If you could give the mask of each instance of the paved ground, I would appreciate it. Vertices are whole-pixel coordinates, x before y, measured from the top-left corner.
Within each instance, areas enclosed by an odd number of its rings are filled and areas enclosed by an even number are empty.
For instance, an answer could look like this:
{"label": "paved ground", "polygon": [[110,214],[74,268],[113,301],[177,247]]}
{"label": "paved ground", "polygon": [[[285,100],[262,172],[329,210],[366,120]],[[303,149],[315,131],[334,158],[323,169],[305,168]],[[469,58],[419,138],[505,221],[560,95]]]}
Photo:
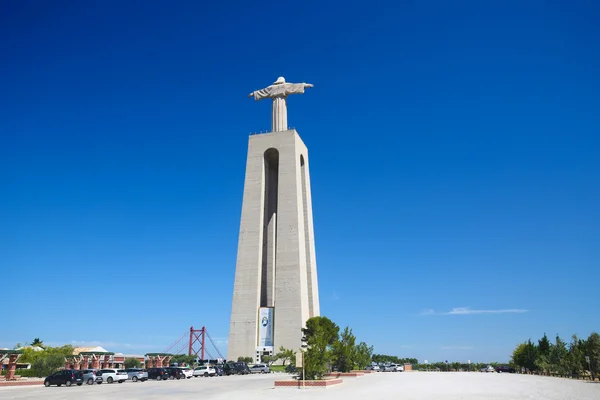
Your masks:
{"label": "paved ground", "polygon": [[595,383],[557,378],[510,374],[452,373],[414,372],[412,373],[377,373],[358,378],[346,378],[342,385],[325,389],[305,389],[289,388],[273,389],[273,381],[287,376],[283,374],[221,377],[217,378],[194,378],[184,381],[168,381],[160,382],[152,381],[135,383],[131,382],[76,387],[24,387],[0,388],[0,399],[42,399],[46,400],[93,399],[105,399],[110,398],[127,399],[162,400],[167,399],[240,400],[261,399],[327,399],[362,400],[372,398],[401,398],[405,400],[511,400],[519,399],[540,400],[600,400],[600,383]]}

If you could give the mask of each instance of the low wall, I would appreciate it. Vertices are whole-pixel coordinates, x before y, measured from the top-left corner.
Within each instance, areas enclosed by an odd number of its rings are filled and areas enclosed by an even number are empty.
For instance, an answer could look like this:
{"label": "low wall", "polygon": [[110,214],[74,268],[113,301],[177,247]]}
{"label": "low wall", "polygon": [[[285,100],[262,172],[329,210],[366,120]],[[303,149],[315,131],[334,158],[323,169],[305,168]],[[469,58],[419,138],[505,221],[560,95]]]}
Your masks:
{"label": "low wall", "polygon": [[328,378],[332,378],[353,377],[359,377],[364,376],[364,372],[353,371],[352,372],[348,372],[344,373],[340,372],[335,372],[329,373],[324,375],[324,377]]}
{"label": "low wall", "polygon": [[43,385],[43,381],[41,380],[30,381],[24,380],[16,380],[14,381],[0,381],[0,388],[2,387],[15,386],[33,386],[37,385],[39,386]]}
{"label": "low wall", "polygon": [[304,381],[300,380],[289,380],[275,381],[275,388],[287,387],[304,388],[325,388],[343,383],[343,379],[339,378],[337,379],[313,380],[308,380]]}

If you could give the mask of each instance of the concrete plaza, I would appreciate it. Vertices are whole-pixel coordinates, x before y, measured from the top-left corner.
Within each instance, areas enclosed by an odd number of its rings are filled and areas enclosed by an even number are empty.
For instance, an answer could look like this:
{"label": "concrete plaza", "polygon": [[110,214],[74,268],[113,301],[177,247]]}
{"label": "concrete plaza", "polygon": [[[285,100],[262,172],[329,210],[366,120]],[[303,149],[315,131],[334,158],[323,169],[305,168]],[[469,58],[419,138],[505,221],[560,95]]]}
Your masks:
{"label": "concrete plaza", "polygon": [[412,372],[414,373],[377,373],[358,378],[347,378],[341,386],[324,389],[303,389],[291,388],[273,389],[273,380],[288,377],[283,374],[221,377],[217,378],[195,378],[184,381],[145,382],[71,387],[22,387],[0,388],[0,398],[25,400],[30,399],[59,400],[68,399],[104,399],[108,398],[158,400],[169,398],[178,399],[239,400],[260,399],[331,399],[360,400],[392,397],[407,400],[456,400],[460,399],[475,400],[512,400],[516,399],[563,400],[569,399],[586,400],[600,400],[600,384],[559,378],[509,374]]}

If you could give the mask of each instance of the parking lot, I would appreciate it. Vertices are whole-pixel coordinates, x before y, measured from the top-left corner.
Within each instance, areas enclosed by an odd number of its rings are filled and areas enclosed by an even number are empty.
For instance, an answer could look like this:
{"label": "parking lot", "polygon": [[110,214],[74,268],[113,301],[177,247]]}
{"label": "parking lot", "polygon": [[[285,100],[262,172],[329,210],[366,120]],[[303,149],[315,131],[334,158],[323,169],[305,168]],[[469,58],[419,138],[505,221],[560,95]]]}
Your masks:
{"label": "parking lot", "polygon": [[512,400],[516,399],[549,400],[564,400],[568,399],[587,400],[600,400],[600,384],[587,381],[579,381],[557,378],[511,374],[453,373],[414,372],[410,373],[377,373],[358,378],[347,378],[341,386],[324,389],[308,389],[304,390],[293,388],[273,389],[273,380],[289,377],[284,374],[251,375],[208,378],[194,378],[182,381],[165,381],[129,382],[76,387],[22,387],[0,388],[0,398],[15,399],[38,399],[53,400],[118,398],[123,399],[195,399],[199,398],[212,400],[261,399],[354,399],[359,400],[392,396],[408,400],[456,400],[460,399],[473,400]]}

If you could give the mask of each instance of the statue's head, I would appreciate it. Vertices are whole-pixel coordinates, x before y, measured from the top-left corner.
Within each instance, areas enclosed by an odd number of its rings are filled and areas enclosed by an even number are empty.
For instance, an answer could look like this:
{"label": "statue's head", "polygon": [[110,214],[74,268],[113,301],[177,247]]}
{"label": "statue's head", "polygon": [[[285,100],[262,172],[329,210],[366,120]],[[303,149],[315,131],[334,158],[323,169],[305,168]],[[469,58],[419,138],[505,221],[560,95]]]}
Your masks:
{"label": "statue's head", "polygon": [[282,84],[286,83],[284,77],[282,77],[280,76],[274,83],[274,85]]}

